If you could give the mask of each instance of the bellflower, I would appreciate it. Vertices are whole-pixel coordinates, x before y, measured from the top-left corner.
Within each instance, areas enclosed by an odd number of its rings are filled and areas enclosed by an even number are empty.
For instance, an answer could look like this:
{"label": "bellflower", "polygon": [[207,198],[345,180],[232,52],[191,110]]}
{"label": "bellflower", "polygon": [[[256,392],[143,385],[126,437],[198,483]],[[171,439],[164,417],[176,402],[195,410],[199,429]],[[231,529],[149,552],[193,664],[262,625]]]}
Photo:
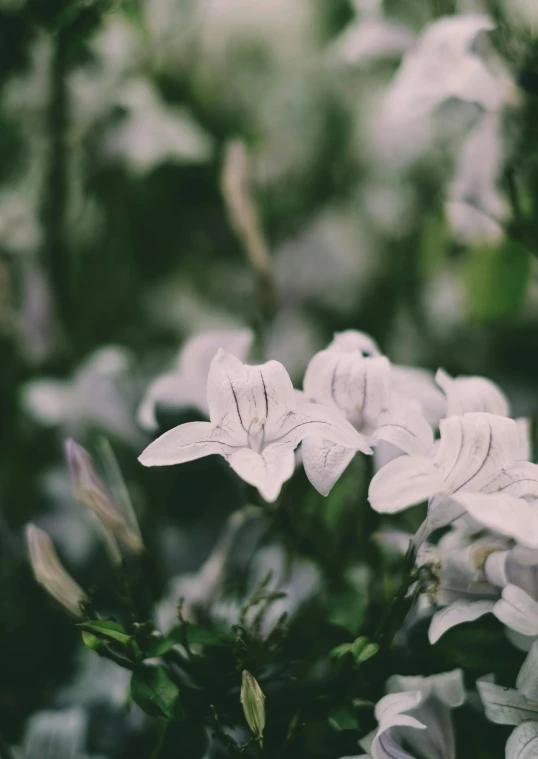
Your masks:
{"label": "bellflower", "polygon": [[[443,370],[439,369],[434,377],[436,382],[446,396],[446,410],[443,416],[458,416],[471,412],[485,412],[507,417],[511,416],[510,404],[506,396],[499,386],[487,378],[476,376],[461,376],[454,378]],[[530,426],[527,418],[519,418],[515,420],[518,427],[520,439],[519,448],[519,455],[521,459],[530,459],[531,455]]]}
{"label": "bellflower", "polygon": [[201,410],[207,417],[208,411],[206,392],[207,378],[211,362],[220,346],[237,357],[242,361],[246,360],[255,336],[250,329],[245,329],[210,330],[196,334],[189,338],[178,354],[170,371],[157,377],[146,390],[138,411],[138,419],[141,426],[149,430],[157,430],[156,407],[160,405],[174,409],[190,407]]}
{"label": "bellflower", "polygon": [[264,499],[270,502],[276,500],[283,484],[292,476],[295,466],[294,448],[308,436],[317,435],[351,449],[370,452],[370,448],[362,436],[338,413],[321,405],[298,401],[288,374],[280,363],[271,361],[259,366],[246,365],[220,348],[211,364],[207,386],[207,397],[210,421],[183,424],[167,432],[151,444],[140,456],[140,462],[146,466],[178,464],[213,454],[222,455],[238,475],[259,490]]}
{"label": "bellflower", "polygon": [[426,455],[403,456],[389,463],[376,474],[370,483],[369,500],[375,510],[382,513],[394,513],[429,499],[428,523],[430,531],[449,523],[465,513],[465,504],[460,498],[468,493],[494,493],[512,496],[538,496],[538,465],[520,459],[520,433],[514,420],[483,412],[474,412],[446,418],[440,424],[440,442],[431,447]]}
{"label": "bellflower", "polygon": [[506,688],[495,684],[491,676],[484,677],[477,681],[477,688],[485,708],[486,715],[490,721],[500,724],[517,726],[507,741],[505,752],[506,759],[534,759],[538,754],[538,640],[532,646],[518,674],[516,682],[516,688]]}
{"label": "bellflower", "polygon": [[[391,364],[385,356],[380,355],[377,346],[367,335],[350,330],[336,335],[330,346],[313,357],[306,371],[304,382],[304,391],[306,396],[342,414],[373,446],[383,439],[406,453],[424,454],[433,445],[433,432],[420,410],[419,404],[401,396],[392,388]],[[328,493],[356,453],[356,449],[348,449],[334,442],[313,436],[303,442],[302,453],[306,473],[313,485],[324,495]]]}
{"label": "bellflower", "polygon": [[465,699],[465,694],[461,669],[428,677],[414,677],[392,676],[387,683],[388,695],[380,700],[375,711],[379,725],[377,730],[361,741],[361,746],[369,753],[356,759],[455,759],[455,738],[449,710],[461,706]]}

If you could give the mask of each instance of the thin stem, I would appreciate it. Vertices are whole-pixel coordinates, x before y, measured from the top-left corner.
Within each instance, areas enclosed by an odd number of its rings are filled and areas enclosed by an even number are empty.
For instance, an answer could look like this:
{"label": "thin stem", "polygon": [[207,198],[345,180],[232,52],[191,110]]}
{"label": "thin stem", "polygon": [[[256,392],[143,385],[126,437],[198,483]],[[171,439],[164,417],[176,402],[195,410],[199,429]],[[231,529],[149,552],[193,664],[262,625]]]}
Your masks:
{"label": "thin stem", "polygon": [[70,280],[69,261],[65,230],[66,224],[68,189],[68,158],[67,141],[69,104],[66,78],[69,42],[67,31],[60,30],[54,38],[54,48],[50,74],[50,100],[47,119],[47,127],[49,142],[48,162],[42,211],[44,233],[43,258],[55,299],[58,314],[65,329],[69,323],[70,311]]}
{"label": "thin stem", "polygon": [[167,721],[161,720],[157,720],[157,741],[152,753],[150,759],[158,759],[165,740],[169,724]]}

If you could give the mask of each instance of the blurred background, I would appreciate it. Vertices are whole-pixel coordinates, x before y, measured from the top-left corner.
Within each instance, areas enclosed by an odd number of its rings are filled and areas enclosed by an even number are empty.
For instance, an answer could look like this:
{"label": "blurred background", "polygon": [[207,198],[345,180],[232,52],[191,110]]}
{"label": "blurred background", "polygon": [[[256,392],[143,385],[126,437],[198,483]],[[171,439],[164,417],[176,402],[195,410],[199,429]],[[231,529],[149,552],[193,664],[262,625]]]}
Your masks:
{"label": "blurred background", "polygon": [[[170,368],[187,337],[207,329],[254,329],[253,360],[280,359],[299,388],[307,362],[339,329],[356,328],[370,333],[395,363],[491,377],[509,393],[515,416],[534,413],[538,403],[538,7],[534,0],[215,0],[0,0],[0,728],[9,744],[43,728],[41,709],[64,709],[60,730],[92,735],[88,756],[149,756],[148,749],[131,743],[137,724],[112,719],[123,707],[125,682],[105,668],[90,675],[77,631],[32,580],[22,538],[23,525],[32,519],[49,532],[68,568],[86,587],[106,582],[106,564],[96,532],[74,500],[62,443],[68,435],[95,452],[107,438],[122,469],[149,545],[156,553],[161,590],[171,578],[200,568],[230,512],[246,499],[244,487],[222,461],[207,460],[165,470],[143,470],[136,458],[155,432],[141,426],[137,410],[150,381]],[[201,416],[195,409],[173,413],[157,410],[157,429]]]}

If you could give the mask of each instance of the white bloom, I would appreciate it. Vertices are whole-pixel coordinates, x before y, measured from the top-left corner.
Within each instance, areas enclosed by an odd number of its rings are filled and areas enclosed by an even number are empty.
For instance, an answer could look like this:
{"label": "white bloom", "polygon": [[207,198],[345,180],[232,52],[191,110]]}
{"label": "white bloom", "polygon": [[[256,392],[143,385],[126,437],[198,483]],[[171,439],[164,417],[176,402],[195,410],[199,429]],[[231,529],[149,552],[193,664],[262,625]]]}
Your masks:
{"label": "white bloom", "polygon": [[25,384],[22,389],[22,404],[26,411],[44,425],[62,427],[67,434],[79,435],[88,427],[96,427],[129,443],[138,444],[142,438],[133,421],[130,400],[131,385],[129,378],[131,360],[126,348],[110,345],[102,348],[92,354],[78,367],[71,380],[46,378],[33,380]]}
{"label": "white bloom", "polygon": [[538,721],[527,720],[519,724],[508,739],[506,746],[505,753],[506,759],[534,759],[538,754]]}
{"label": "white bloom", "polygon": [[379,0],[354,0],[357,16],[336,41],[335,46],[335,51],[338,57],[348,64],[355,65],[360,65],[384,58],[399,58],[413,43],[415,37],[412,31],[406,27],[383,18],[381,11],[381,4]]}
{"label": "white bloom", "polygon": [[[337,334],[328,348],[316,354],[309,363],[304,380],[304,390],[306,396],[344,415],[366,438],[372,446],[383,440],[406,452],[424,454],[433,445],[433,431],[420,411],[419,404],[408,401],[395,393],[391,387],[391,365],[387,358],[380,355],[377,346],[370,337],[361,333],[351,330]],[[308,478],[321,493],[326,495],[352,459],[356,451],[317,437],[310,437],[302,446],[303,461]]]}
{"label": "white bloom", "polygon": [[247,482],[257,487],[263,497],[270,502],[276,499],[284,482],[292,476],[295,465],[294,449],[306,436],[317,435],[352,449],[370,450],[364,439],[336,412],[317,404],[298,402],[290,378],[282,365],[274,361],[258,366],[245,365],[235,357],[220,349],[212,362],[208,377],[207,394],[210,422],[194,422],[181,425],[164,434],[150,445],[140,456],[140,462],[147,466],[177,464],[213,454],[222,455],[236,472]]}
{"label": "white bloom", "polygon": [[435,375],[435,381],[443,391],[447,400],[446,416],[461,415],[470,412],[485,412],[506,417],[510,416],[510,408],[508,400],[502,390],[490,380],[482,377],[466,376],[453,378],[440,368]]}
{"label": "white bloom", "polygon": [[243,329],[210,330],[199,333],[189,338],[177,356],[171,371],[157,377],[146,390],[138,411],[139,422],[145,428],[153,430],[157,428],[156,407],[160,405],[174,409],[190,407],[198,409],[208,416],[206,389],[207,379],[211,362],[220,346],[243,361],[246,359],[253,343],[254,335],[250,329]]}
{"label": "white bloom", "polygon": [[402,456],[381,469],[370,482],[369,497],[371,505],[378,512],[393,513],[430,499],[428,519],[430,530],[448,523],[465,513],[465,504],[459,497],[469,492],[501,493],[513,496],[534,495],[538,498],[538,465],[520,459],[520,435],[518,426],[513,420],[492,414],[476,412],[447,418],[440,423],[441,440],[423,456]]}
{"label": "white bloom", "polygon": [[381,699],[376,707],[376,717],[379,723],[377,731],[361,741],[361,745],[369,752],[366,756],[372,759],[455,759],[455,742],[450,710],[463,704],[465,695],[461,669],[428,677],[414,677],[392,676],[387,683],[388,695]]}

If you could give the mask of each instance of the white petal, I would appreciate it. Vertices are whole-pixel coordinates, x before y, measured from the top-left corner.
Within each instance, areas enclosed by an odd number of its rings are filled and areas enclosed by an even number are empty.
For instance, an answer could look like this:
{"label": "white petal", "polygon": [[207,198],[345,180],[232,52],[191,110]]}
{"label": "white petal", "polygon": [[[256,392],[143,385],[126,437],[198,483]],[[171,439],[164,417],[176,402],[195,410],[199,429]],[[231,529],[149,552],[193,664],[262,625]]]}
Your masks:
{"label": "white petal", "polygon": [[181,372],[196,378],[205,386],[211,363],[220,347],[242,361],[246,360],[254,339],[253,331],[247,328],[228,330],[209,330],[194,335],[189,338],[182,349],[177,359],[177,367]]}
{"label": "white petal", "polygon": [[493,612],[498,619],[510,628],[524,635],[538,635],[538,602],[534,601],[527,593],[515,585],[509,584],[503,590],[502,595],[502,599],[496,603]]}
{"label": "white petal", "polygon": [[431,447],[434,441],[432,428],[420,411],[409,404],[406,407],[405,402],[393,402],[393,409],[386,416],[382,417],[374,432],[374,444],[381,440],[388,442],[407,454],[425,455]]}
{"label": "white petal", "polygon": [[527,699],[538,702],[538,641],[535,641],[532,646],[518,674],[516,685],[517,689],[523,693]]}
{"label": "white petal", "polygon": [[345,470],[356,453],[355,449],[346,448],[316,436],[312,436],[303,440],[301,448],[303,463],[306,475],[311,483],[322,495],[327,496],[336,482]]}
{"label": "white petal", "polygon": [[274,502],[278,496],[284,483],[293,475],[295,467],[295,457],[292,449],[284,446],[274,446],[270,449],[266,449],[262,454],[257,453],[250,449],[246,448],[241,449],[231,455],[227,460],[230,465],[243,480],[257,488],[264,499],[268,502]]}
{"label": "white petal", "polygon": [[418,691],[408,692],[402,692],[389,694],[381,699],[377,704],[375,710],[375,715],[380,727],[386,729],[394,724],[394,721],[404,712],[410,711],[420,703],[422,699],[422,694]]}
{"label": "white petal", "polygon": [[69,415],[72,409],[74,401],[72,388],[70,382],[43,379],[31,381],[25,384],[22,389],[22,404],[28,413],[43,424],[53,426],[62,424]]}
{"label": "white petal", "polygon": [[314,356],[307,369],[304,381],[304,389],[307,397],[330,407],[341,409],[351,419],[360,418],[362,425],[375,426],[380,416],[388,411],[390,399],[390,363],[386,357],[364,358],[360,351],[346,351],[333,348],[322,351]]}
{"label": "white petal", "polygon": [[524,721],[511,734],[506,744],[505,753],[506,759],[535,759],[538,755],[538,721]]}
{"label": "white petal", "polygon": [[476,683],[478,691],[484,705],[487,718],[497,724],[518,725],[527,720],[538,719],[538,705],[527,700],[524,695],[513,689],[502,687],[487,679],[481,678]]}
{"label": "white petal", "polygon": [[473,621],[486,614],[493,611],[495,602],[482,600],[478,601],[462,601],[457,601],[434,614],[431,621],[428,634],[429,640],[432,644],[436,643],[443,634],[453,627],[462,623]]}
{"label": "white petal", "polygon": [[524,546],[534,549],[538,549],[538,503],[530,504],[522,499],[503,494],[471,493],[461,493],[454,496],[457,501],[462,504],[470,515],[476,520],[493,531],[513,538]]}
{"label": "white petal", "polygon": [[463,678],[463,673],[461,669],[456,669],[451,671],[425,677],[421,676],[409,676],[393,675],[388,680],[386,686],[387,691],[391,693],[411,691],[420,691],[425,698],[431,695],[451,709],[461,706],[465,700],[465,688]]}
{"label": "white petal", "polygon": [[299,404],[295,413],[288,413],[280,430],[281,436],[276,439],[277,444],[285,444],[295,448],[303,440],[308,437],[317,436],[346,447],[361,451],[368,454],[372,452],[370,447],[365,439],[344,417],[342,413],[316,403]]}
{"label": "white petal", "polygon": [[431,459],[424,456],[401,456],[385,466],[375,475],[370,484],[368,497],[373,509],[381,513],[394,513],[413,505],[423,502],[438,492],[443,492],[444,487],[437,470]]}
{"label": "white petal", "polygon": [[190,407],[201,410],[204,414],[208,413],[205,389],[207,377],[201,377],[189,379],[189,377],[176,372],[161,375],[149,386],[143,398],[138,411],[138,422],[144,429],[153,430],[157,428],[156,409],[159,405],[172,410]]}
{"label": "white petal", "polygon": [[391,378],[391,387],[395,394],[399,397],[418,402],[424,416],[432,426],[437,426],[441,418],[445,417],[446,407],[446,400],[443,394],[435,384],[432,373],[415,367],[392,365]]}
{"label": "white petal", "polygon": [[452,416],[440,422],[441,440],[434,459],[439,468],[450,493],[460,490],[478,491],[493,478],[500,470],[514,463],[519,441],[517,426],[513,420],[495,415],[484,413],[468,413],[463,416]]}
{"label": "white petal", "polygon": [[496,474],[492,477],[484,487],[484,490],[491,493],[501,491],[506,494],[517,497],[522,496],[533,496],[538,497],[538,465],[528,461],[517,461]]}
{"label": "white petal", "polygon": [[527,461],[532,459],[532,435],[530,419],[526,417],[522,417],[515,420],[518,430],[520,438],[520,445],[518,451],[517,459],[520,460]]}
{"label": "white petal", "polygon": [[279,362],[271,361],[259,366],[251,366],[244,364],[229,353],[220,349],[211,363],[207,387],[207,397],[211,422],[226,432],[240,443],[247,445],[251,430],[265,427],[265,441],[273,440],[287,420],[289,413],[295,409],[296,399],[291,381],[285,369]]}
{"label": "white petal", "polygon": [[506,397],[499,387],[489,380],[481,377],[464,377],[452,378],[440,368],[435,377],[436,382],[443,390],[447,399],[447,407],[446,416],[461,415],[470,412],[485,412],[506,417],[510,415],[510,407]]}
{"label": "white petal", "polygon": [[214,429],[209,422],[193,422],[180,425],[166,432],[149,445],[139,457],[139,461],[146,466],[157,466],[179,464],[213,454],[218,454],[226,456],[234,452],[234,448],[218,439]]}
{"label": "white petal", "polygon": [[367,334],[363,332],[355,330],[346,330],[344,331],[335,333],[333,340],[328,347],[330,349],[337,349],[342,351],[357,352],[361,353],[365,357],[374,357],[382,354],[376,342]]}

